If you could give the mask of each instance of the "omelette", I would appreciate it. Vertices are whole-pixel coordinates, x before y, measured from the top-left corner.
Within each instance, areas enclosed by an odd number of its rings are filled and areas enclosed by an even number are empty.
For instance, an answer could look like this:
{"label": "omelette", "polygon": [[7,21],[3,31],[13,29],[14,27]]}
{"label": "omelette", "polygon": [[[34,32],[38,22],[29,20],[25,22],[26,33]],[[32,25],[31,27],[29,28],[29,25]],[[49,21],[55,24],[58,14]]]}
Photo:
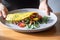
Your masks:
{"label": "omelette", "polygon": [[33,14],[37,12],[25,12],[23,13],[18,13],[8,14],[6,20],[7,21],[19,21],[31,16]]}
{"label": "omelette", "polygon": [[18,26],[23,28],[26,27],[34,29],[40,27],[38,25],[41,23],[47,23],[48,21],[48,17],[44,16],[46,17],[43,17],[36,12],[15,12],[17,13],[12,13],[7,15],[6,20],[7,23],[10,23],[18,25]]}

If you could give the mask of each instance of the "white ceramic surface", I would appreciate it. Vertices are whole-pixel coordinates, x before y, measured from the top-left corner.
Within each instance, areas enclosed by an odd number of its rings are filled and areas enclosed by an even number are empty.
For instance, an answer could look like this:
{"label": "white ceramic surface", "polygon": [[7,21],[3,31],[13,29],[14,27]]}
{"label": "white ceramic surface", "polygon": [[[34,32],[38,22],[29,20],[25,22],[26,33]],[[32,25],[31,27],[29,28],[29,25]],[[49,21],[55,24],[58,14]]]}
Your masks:
{"label": "white ceramic surface", "polygon": [[[41,27],[34,29],[21,28],[18,26],[13,24],[3,23],[8,26],[7,27],[16,31],[23,32],[37,32],[47,30],[47,29],[52,27],[57,21],[57,17],[54,13],[50,13],[50,17],[49,15],[50,19],[47,24],[42,24],[38,25]],[[26,9],[22,9],[11,11],[8,13],[19,12],[27,12],[32,11],[37,12],[41,15],[43,16],[47,16],[45,12],[41,10],[37,9],[29,8],[24,8]],[[1,21],[3,22],[4,21],[0,20]],[[0,17],[0,19],[1,19],[1,18]]]}

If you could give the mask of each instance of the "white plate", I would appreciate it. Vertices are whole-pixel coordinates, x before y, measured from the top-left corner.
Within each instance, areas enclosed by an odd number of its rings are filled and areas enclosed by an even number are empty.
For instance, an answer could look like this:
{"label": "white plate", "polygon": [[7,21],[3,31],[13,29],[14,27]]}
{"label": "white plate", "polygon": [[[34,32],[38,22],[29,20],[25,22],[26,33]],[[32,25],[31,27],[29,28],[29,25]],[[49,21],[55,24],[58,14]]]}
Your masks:
{"label": "white plate", "polygon": [[[43,31],[51,27],[57,22],[57,18],[55,14],[54,13],[50,13],[50,19],[47,24],[42,24],[38,25],[41,27],[35,29],[31,29],[21,28],[19,26],[12,24],[5,23],[3,24],[7,25],[8,28],[21,32],[34,32]],[[38,12],[40,15],[45,16],[46,16],[46,13],[43,11],[38,9],[28,8],[24,8],[26,9],[22,9],[11,11],[8,13],[19,12],[27,12],[31,11]],[[3,22],[5,20],[0,20],[1,21]],[[0,17],[0,19],[1,19],[1,18]]]}

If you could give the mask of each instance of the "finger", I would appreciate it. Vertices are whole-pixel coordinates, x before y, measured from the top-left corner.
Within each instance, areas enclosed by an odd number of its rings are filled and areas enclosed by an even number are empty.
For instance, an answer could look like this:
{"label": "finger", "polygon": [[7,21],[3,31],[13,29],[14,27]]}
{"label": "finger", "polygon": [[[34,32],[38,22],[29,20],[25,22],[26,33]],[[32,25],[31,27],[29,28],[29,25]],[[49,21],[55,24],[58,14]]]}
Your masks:
{"label": "finger", "polygon": [[5,18],[6,18],[6,14],[4,10],[2,10],[2,17]]}
{"label": "finger", "polygon": [[51,8],[49,7],[48,7],[50,12],[53,12]]}
{"label": "finger", "polygon": [[41,10],[45,10],[45,8],[40,7],[39,9]]}
{"label": "finger", "polygon": [[5,7],[3,11],[2,9],[2,17],[5,18],[6,18],[8,11],[6,7]]}
{"label": "finger", "polygon": [[6,14],[8,13],[8,9],[5,7],[4,12],[5,10]]}
{"label": "finger", "polygon": [[47,9],[46,10],[46,14],[49,15],[50,15],[50,11]]}
{"label": "finger", "polygon": [[51,12],[53,12],[51,8],[50,11]]}
{"label": "finger", "polygon": [[47,14],[50,15],[50,11],[48,10],[47,9]]}

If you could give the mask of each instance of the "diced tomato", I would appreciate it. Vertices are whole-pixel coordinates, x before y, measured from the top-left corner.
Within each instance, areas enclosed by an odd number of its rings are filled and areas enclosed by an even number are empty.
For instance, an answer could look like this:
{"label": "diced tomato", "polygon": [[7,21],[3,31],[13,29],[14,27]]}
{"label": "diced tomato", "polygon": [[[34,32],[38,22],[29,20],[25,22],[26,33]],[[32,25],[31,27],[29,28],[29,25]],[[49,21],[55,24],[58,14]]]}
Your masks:
{"label": "diced tomato", "polygon": [[40,14],[38,18],[41,19],[42,17]]}
{"label": "diced tomato", "polygon": [[34,16],[29,17],[32,19],[33,17]]}
{"label": "diced tomato", "polygon": [[33,15],[29,17],[31,18],[31,19],[36,17],[36,15]]}
{"label": "diced tomato", "polygon": [[17,24],[19,25],[17,26],[21,27],[25,27],[27,25],[25,23],[21,22]]}

